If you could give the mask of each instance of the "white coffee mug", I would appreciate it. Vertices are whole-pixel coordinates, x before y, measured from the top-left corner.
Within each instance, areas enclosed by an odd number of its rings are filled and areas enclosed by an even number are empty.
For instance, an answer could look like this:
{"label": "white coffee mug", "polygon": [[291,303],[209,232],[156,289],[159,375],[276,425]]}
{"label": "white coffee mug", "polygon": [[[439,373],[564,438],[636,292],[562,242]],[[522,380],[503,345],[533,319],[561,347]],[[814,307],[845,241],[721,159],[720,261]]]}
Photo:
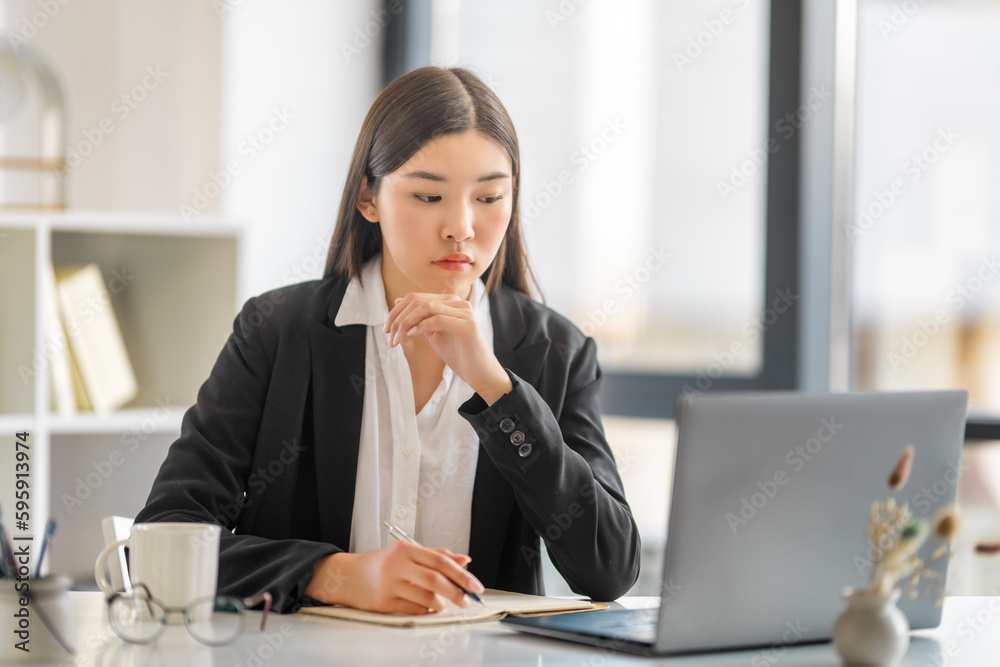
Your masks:
{"label": "white coffee mug", "polygon": [[15,580],[0,580],[0,664],[5,665],[16,662],[25,661],[70,659],[76,640],[76,624],[74,607],[68,592],[72,581],[66,576],[47,576],[41,578],[19,582]]}
{"label": "white coffee mug", "polygon": [[[107,545],[98,557],[95,564],[95,579],[101,590],[109,596],[115,592],[107,577],[106,561],[121,545],[129,548],[129,578],[133,587],[139,584],[145,585],[152,597],[168,608],[180,609],[197,599],[216,596],[217,586],[219,545],[221,528],[218,524],[180,522],[176,523],[160,522],[133,524],[129,538]],[[167,622],[182,623],[181,614],[169,614]]]}

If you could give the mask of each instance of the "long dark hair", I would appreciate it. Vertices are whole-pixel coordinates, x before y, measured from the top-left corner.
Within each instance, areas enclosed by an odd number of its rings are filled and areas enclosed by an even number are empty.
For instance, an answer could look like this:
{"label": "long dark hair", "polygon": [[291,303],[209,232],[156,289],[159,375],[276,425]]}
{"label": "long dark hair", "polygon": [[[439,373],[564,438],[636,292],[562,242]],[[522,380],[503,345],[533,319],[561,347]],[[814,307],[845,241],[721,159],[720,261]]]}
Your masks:
{"label": "long dark hair", "polygon": [[493,139],[506,149],[511,160],[513,184],[511,217],[505,236],[491,265],[484,274],[487,289],[495,292],[500,283],[529,294],[527,277],[531,272],[523,249],[518,209],[520,184],[519,151],[516,133],[508,113],[496,95],[475,74],[460,68],[425,67],[410,72],[394,80],[377,97],[363,122],[355,147],[345,185],[335,230],[329,250],[324,277],[341,276],[346,279],[359,278],[363,263],[383,250],[380,226],[365,219],[357,209],[356,204],[364,177],[370,193],[377,194],[382,177],[395,171],[429,141],[441,135],[476,130]]}

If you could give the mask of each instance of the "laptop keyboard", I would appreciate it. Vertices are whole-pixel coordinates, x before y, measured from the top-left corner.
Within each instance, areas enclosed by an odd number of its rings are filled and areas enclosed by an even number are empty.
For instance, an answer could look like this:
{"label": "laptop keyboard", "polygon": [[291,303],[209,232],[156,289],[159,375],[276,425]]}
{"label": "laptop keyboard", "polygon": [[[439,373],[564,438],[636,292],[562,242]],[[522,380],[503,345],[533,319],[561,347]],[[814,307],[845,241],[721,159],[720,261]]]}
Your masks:
{"label": "laptop keyboard", "polygon": [[629,640],[644,643],[651,643],[655,640],[657,629],[658,609],[645,609],[617,613],[614,618],[599,626],[599,635],[607,637]]}

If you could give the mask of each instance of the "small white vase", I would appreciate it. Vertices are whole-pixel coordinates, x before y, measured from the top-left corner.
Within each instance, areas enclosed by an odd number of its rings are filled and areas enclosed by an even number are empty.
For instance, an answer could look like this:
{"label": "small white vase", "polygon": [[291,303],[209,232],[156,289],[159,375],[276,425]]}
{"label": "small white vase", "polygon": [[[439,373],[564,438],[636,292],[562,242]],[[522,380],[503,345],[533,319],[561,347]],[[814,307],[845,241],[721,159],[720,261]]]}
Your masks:
{"label": "small white vase", "polygon": [[835,621],[832,636],[835,649],[847,665],[892,665],[897,663],[905,653],[909,644],[909,624],[905,615],[896,605],[901,593],[897,588],[888,595],[874,595],[862,590],[846,589],[844,595],[847,600],[847,608]]}

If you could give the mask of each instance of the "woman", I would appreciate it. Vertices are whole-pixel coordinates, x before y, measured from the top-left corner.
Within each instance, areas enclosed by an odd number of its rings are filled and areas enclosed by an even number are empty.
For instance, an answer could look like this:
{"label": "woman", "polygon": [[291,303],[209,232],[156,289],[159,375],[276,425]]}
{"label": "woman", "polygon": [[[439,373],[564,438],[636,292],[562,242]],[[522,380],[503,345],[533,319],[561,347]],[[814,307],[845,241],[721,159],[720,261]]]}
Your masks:
{"label": "woman", "polygon": [[[353,155],[324,278],[283,288],[249,300],[236,320],[233,333],[185,420],[137,521],[213,521],[226,527],[220,546],[219,593],[246,595],[269,590],[279,611],[294,611],[307,598],[386,612],[421,613],[469,603],[461,588],[478,594],[484,586],[534,594],[542,591],[539,536],[545,539],[551,559],[575,591],[601,600],[624,595],[639,573],[639,539],[600,420],[595,344],[561,316],[529,299],[518,217],[519,150],[512,122],[499,100],[477,77],[462,69],[422,68],[398,78],[379,95],[365,119]],[[392,540],[383,523],[393,521],[427,547]]]}

